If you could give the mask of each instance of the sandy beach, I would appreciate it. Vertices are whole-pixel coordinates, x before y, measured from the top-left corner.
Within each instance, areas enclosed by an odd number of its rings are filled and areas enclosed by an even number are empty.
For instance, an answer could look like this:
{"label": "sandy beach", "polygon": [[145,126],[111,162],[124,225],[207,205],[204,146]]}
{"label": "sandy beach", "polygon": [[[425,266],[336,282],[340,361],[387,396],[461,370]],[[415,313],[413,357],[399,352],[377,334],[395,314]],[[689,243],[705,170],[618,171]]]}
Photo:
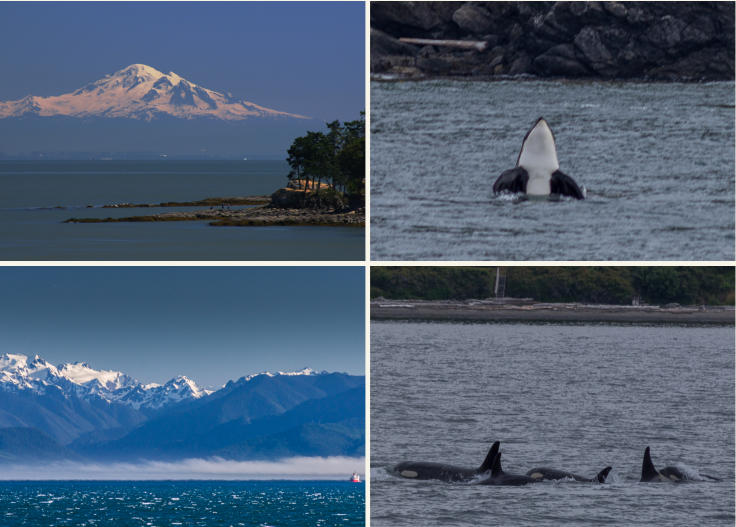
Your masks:
{"label": "sandy beach", "polygon": [[734,308],[727,306],[631,306],[591,305],[570,303],[558,304],[532,303],[510,304],[487,300],[447,301],[395,300],[377,299],[371,301],[371,320],[433,320],[456,321],[508,321],[531,322],[601,322],[634,323],[699,324],[717,324],[730,325],[734,324]]}

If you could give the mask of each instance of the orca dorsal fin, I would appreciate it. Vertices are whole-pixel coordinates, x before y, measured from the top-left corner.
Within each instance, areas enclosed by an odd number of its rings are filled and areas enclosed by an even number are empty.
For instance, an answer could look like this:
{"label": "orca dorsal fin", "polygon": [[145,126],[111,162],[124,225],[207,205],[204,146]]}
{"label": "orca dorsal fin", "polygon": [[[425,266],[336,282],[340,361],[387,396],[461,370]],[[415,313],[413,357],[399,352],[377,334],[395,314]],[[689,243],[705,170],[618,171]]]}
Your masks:
{"label": "orca dorsal fin", "polygon": [[486,472],[492,469],[493,463],[498,452],[500,444],[500,441],[495,441],[489,450],[485,459],[481,465],[477,470],[478,473]]}
{"label": "orca dorsal fin", "polygon": [[648,445],[645,450],[642,466],[642,472],[640,481],[649,481],[659,476],[659,472],[655,468],[652,462],[650,455],[650,448]]}
{"label": "orca dorsal fin", "polygon": [[496,477],[503,474],[503,471],[501,465],[501,452],[499,452],[495,457],[492,467],[492,469],[491,478]]}
{"label": "orca dorsal fin", "polygon": [[610,466],[606,467],[597,474],[596,478],[599,483],[604,483],[609,473],[612,469],[612,468],[613,467]]}

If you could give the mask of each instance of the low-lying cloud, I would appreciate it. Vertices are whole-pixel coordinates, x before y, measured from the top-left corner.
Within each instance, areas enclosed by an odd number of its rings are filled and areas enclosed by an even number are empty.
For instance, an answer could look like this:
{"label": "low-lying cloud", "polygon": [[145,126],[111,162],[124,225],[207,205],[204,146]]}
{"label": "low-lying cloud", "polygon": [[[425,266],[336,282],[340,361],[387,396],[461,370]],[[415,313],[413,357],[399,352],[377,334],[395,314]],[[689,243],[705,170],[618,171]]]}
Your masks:
{"label": "low-lying cloud", "polygon": [[236,461],[219,458],[194,458],[177,461],[157,461],[151,460],[132,463],[101,463],[64,461],[48,463],[41,465],[5,465],[0,468],[0,480],[184,480],[191,479],[214,480],[264,480],[279,479],[302,480],[318,479],[325,480],[347,480],[353,472],[364,473],[365,458],[333,456],[334,457],[296,457],[273,461]]}

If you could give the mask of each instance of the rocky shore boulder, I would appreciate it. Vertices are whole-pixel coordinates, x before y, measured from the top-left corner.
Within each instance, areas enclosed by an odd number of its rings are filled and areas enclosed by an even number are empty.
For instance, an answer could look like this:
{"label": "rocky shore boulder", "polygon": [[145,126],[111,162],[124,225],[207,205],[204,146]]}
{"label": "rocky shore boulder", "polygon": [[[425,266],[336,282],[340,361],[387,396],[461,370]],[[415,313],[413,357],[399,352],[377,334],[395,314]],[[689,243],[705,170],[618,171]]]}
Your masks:
{"label": "rocky shore boulder", "polygon": [[[706,80],[734,80],[734,2],[376,2],[371,4],[371,69],[374,74],[385,73],[404,76],[435,75],[489,76],[526,74],[542,77],[575,77],[693,81]],[[444,45],[416,45],[399,41],[401,37],[440,40],[462,40],[486,43],[483,51],[462,49]]]}
{"label": "rocky shore boulder", "polygon": [[285,188],[280,188],[271,195],[270,207],[274,208],[289,209],[309,209],[327,211],[342,211],[349,209],[347,201],[343,194],[333,189],[322,189],[318,192],[312,191],[305,192],[299,189]]}
{"label": "rocky shore boulder", "polygon": [[271,196],[270,206],[276,208],[300,208],[303,206],[304,198],[304,193],[305,192],[289,188],[282,188],[275,191]]}

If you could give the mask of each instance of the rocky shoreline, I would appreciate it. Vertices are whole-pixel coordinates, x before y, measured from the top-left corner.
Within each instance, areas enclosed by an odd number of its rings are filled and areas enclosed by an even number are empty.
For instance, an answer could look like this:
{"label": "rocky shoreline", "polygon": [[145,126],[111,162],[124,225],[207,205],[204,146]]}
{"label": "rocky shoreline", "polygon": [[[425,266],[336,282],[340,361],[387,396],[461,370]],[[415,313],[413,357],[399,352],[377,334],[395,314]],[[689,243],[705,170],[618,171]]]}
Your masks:
{"label": "rocky shoreline", "polygon": [[[676,81],[734,80],[734,2],[376,2],[371,4],[371,72],[375,78],[415,78],[454,76],[494,78],[524,77],[561,78],[626,79]],[[427,38],[436,44],[426,43]]]}
{"label": "rocky shoreline", "polygon": [[677,324],[704,324],[733,325],[735,312],[733,307],[710,306],[694,307],[672,306],[627,306],[572,304],[525,304],[519,305],[480,300],[451,301],[393,300],[381,299],[371,301],[371,319],[376,320],[476,321],[483,322],[587,322]]}
{"label": "rocky shoreline", "polygon": [[[365,213],[364,209],[347,212],[309,209],[289,209],[272,207],[268,205],[259,205],[244,209],[229,209],[221,205],[241,204],[233,201],[252,198],[218,198],[217,208],[213,206],[209,209],[202,210],[169,212],[150,215],[141,215],[116,218],[69,218],[63,223],[96,223],[141,222],[190,221],[208,221],[211,226],[334,226],[365,227]],[[140,207],[179,206],[202,204],[205,200],[190,202],[180,204],[156,205],[140,205]],[[137,206],[129,204],[123,204],[113,208],[133,208]],[[251,199],[260,199],[255,197]]]}

